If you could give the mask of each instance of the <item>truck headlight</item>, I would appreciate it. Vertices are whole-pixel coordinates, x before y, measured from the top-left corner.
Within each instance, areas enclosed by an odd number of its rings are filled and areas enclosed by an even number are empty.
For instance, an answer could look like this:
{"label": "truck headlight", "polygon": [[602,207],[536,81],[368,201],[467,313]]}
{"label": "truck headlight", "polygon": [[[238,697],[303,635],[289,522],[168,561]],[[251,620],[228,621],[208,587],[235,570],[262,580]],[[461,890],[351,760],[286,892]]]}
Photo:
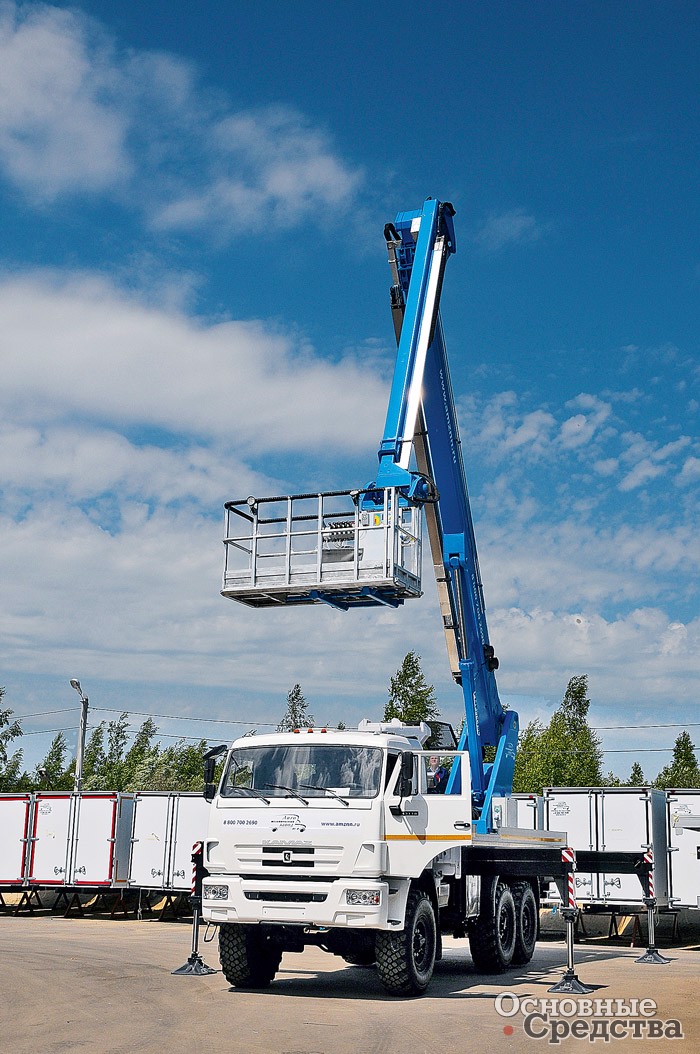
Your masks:
{"label": "truck headlight", "polygon": [[349,905],[358,906],[379,906],[381,898],[381,891],[378,889],[348,889],[346,892],[346,901]]}
{"label": "truck headlight", "polygon": [[229,885],[203,885],[203,899],[208,900],[227,900],[229,896]]}

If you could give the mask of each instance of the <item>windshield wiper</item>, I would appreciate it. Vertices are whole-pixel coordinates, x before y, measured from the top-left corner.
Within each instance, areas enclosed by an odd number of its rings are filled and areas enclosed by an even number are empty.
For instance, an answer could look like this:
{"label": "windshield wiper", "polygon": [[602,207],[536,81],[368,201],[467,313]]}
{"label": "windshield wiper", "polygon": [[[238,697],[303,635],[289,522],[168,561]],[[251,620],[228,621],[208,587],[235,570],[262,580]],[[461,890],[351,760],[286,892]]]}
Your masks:
{"label": "windshield wiper", "polygon": [[305,789],[318,789],[330,794],[335,798],[343,803],[344,806],[349,807],[349,802],[333,789],[329,787],[323,787],[316,785],[300,784],[299,786]]}
{"label": "windshield wiper", "polygon": [[243,791],[254,796],[263,801],[268,805],[270,804],[270,800],[257,790],[246,786],[234,786],[231,789],[232,792],[237,791]]}
{"label": "windshield wiper", "polygon": [[293,797],[299,799],[305,806],[309,804],[308,800],[304,798],[291,788],[283,785],[279,785],[270,783],[266,783],[265,786],[272,789],[280,789],[288,793],[286,793],[285,797]]}

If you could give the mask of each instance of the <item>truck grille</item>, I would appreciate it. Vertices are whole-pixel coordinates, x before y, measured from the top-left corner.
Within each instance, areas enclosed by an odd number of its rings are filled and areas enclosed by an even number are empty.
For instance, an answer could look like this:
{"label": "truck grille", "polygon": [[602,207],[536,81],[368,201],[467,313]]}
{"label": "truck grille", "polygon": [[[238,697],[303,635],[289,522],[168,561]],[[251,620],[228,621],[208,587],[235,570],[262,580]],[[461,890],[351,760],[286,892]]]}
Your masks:
{"label": "truck grille", "polygon": [[308,874],[313,872],[317,875],[332,875],[337,872],[343,855],[343,848],[339,846],[319,846],[271,845],[246,846],[240,845],[235,848],[241,874],[248,874],[252,872],[273,869],[279,873],[293,872]]}
{"label": "truck grille", "polygon": [[287,892],[247,891],[243,894],[247,900],[281,903],[323,903],[327,898],[327,893]]}
{"label": "truck grille", "polygon": [[280,867],[295,867],[314,868],[314,847],[262,847],[262,857],[261,863],[263,867],[269,866]]}

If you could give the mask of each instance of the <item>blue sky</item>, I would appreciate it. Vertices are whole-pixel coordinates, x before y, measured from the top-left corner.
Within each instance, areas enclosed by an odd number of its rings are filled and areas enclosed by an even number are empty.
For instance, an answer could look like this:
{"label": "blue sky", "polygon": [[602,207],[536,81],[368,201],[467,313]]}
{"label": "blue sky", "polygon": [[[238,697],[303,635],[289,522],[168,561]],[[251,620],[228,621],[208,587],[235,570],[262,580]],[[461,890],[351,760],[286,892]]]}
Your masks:
{"label": "blue sky", "polygon": [[[394,356],[382,224],[431,195],[454,202],[458,244],[443,287],[443,318],[459,410],[491,630],[501,662],[500,692],[527,720],[548,717],[573,674],[589,674],[592,724],[604,729],[605,765],[625,775],[636,756],[653,777],[683,724],[699,721],[698,488],[700,477],[698,46],[700,14],[693,3],[334,3],[143,3],[138,5],[0,3],[0,487],[0,679],[18,716],[76,706],[67,679],[78,675],[95,707],[174,715],[160,724],[163,733],[207,736],[280,719],[287,690],[299,680],[318,720],[352,722],[382,712],[388,680],[410,647],[420,653],[446,719],[460,719],[461,693],[451,685],[434,592],[396,613],[253,612],[220,599],[222,505],[229,497],[364,485],[374,472]],[[72,725],[75,713],[27,719],[27,732]],[[27,763],[42,756],[52,736],[25,737]]]}

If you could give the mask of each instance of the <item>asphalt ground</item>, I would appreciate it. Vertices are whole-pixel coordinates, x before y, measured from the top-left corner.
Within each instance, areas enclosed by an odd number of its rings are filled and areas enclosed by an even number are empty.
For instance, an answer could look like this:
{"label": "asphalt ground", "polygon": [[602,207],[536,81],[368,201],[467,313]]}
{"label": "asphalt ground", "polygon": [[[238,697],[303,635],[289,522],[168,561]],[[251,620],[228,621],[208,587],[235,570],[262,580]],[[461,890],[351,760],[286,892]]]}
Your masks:
{"label": "asphalt ground", "polygon": [[[280,972],[266,991],[232,990],[220,972],[207,976],[172,976],[171,971],[187,961],[191,946],[191,926],[184,922],[167,922],[65,918],[54,916],[16,917],[0,916],[0,1051],[4,1054],[180,1054],[187,1052],[251,1052],[265,1054],[448,1054],[455,1052],[521,1052],[553,1049],[630,1051],[659,1050],[672,1042],[672,1049],[700,1052],[700,944],[665,950],[669,965],[635,964],[640,948],[576,945],[576,974],[596,990],[572,1003],[547,992],[563,975],[566,955],[563,941],[541,941],[529,966],[487,979],[475,974],[465,941],[445,940],[444,954],[427,994],[411,1000],[392,997],[383,992],[373,968],[353,967],[317,948],[283,956]],[[504,991],[539,1000],[558,1000],[552,1019],[532,1017],[527,1035],[525,1015],[498,1016],[495,999]],[[591,1041],[591,1017],[581,1000],[621,1000],[631,1016],[621,1016],[613,1005],[595,1013],[595,1041]],[[216,942],[199,946],[206,963],[219,968]],[[684,1038],[662,1037],[668,1021],[679,1020]],[[642,1017],[632,1000],[652,1000],[656,1010],[645,1004],[649,1018]],[[501,1004],[508,1013],[515,1005],[509,996]],[[580,1020],[579,1037],[567,1031]],[[528,1004],[530,1014],[548,1009]],[[614,1020],[619,1036],[608,1032]]]}

